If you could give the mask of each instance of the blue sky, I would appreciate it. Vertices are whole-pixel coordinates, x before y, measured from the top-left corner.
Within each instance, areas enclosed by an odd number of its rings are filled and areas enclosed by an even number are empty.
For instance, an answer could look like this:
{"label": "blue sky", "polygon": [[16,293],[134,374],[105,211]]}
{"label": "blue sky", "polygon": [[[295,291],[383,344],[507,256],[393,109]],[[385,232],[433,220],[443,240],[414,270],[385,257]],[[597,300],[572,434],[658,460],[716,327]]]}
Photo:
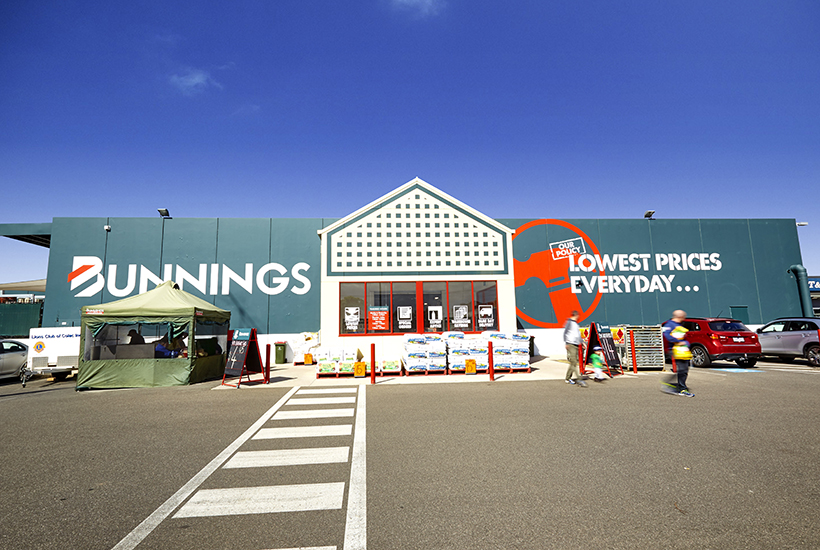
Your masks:
{"label": "blue sky", "polygon": [[[157,207],[168,207],[174,217],[342,217],[417,176],[494,218],[641,218],[649,208],[660,218],[793,218],[810,224],[799,229],[804,264],[812,275],[820,275],[820,221],[817,217],[820,173],[820,4],[814,0],[605,1],[327,0],[97,2],[8,0],[0,5],[0,184],[4,196],[0,223],[50,222],[53,217],[104,216],[157,216]],[[0,237],[0,283],[46,276],[47,250]]]}

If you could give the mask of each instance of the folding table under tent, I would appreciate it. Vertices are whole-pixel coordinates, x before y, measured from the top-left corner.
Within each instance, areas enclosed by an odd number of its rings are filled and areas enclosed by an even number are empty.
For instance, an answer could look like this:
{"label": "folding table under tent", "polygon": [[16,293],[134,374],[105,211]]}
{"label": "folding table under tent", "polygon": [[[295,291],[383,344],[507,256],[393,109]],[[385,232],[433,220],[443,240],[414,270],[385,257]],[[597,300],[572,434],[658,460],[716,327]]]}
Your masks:
{"label": "folding table under tent", "polygon": [[[167,281],[148,292],[104,304],[81,307],[81,351],[77,379],[77,389],[142,387],[185,385],[222,377],[226,357],[230,312],[182,290],[172,281]],[[165,349],[174,350],[175,357],[164,357]]]}

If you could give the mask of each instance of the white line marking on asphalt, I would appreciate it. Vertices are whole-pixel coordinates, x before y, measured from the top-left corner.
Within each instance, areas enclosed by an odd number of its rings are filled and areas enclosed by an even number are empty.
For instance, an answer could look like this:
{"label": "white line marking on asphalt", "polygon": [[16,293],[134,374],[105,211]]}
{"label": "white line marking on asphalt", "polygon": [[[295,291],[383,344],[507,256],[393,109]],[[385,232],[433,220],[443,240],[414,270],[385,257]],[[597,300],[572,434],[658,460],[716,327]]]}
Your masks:
{"label": "white line marking on asphalt", "polygon": [[787,372],[806,374],[820,374],[820,371],[812,370],[808,367],[775,367],[767,366],[762,369],[768,371]]}
{"label": "white line marking on asphalt", "polygon": [[344,550],[366,550],[367,544],[366,452],[366,385],[359,386],[357,413],[355,423],[355,428],[351,466],[350,481],[347,505],[347,516],[345,529]]}
{"label": "white line marking on asphalt", "polygon": [[278,420],[325,418],[352,417],[354,416],[354,409],[320,409],[318,410],[306,410],[280,411],[273,415],[272,420]]}
{"label": "white line marking on asphalt", "polygon": [[300,386],[295,386],[249,428],[173,495],[166,501],[116,545],[112,550],[132,550],[143,540],[186,499],[242,445],[250,439],[264,423],[268,421],[281,406],[295,393],[299,390]]}
{"label": "white line marking on asphalt", "polygon": [[349,447],[324,447],[320,448],[286,449],[255,451],[239,451],[225,464],[224,468],[245,468],[302,465],[315,464],[346,463],[349,457]]}
{"label": "white line marking on asphalt", "polygon": [[337,436],[350,436],[352,433],[352,425],[338,424],[340,425],[328,425],[310,426],[294,427],[264,428],[260,429],[252,439],[256,440],[267,439],[294,438]]}
{"label": "white line marking on asphalt", "polygon": [[[706,370],[700,370],[696,371],[697,375],[704,374],[716,376],[720,376],[724,377],[728,376],[728,374]],[[692,374],[692,372],[690,369],[689,373]]]}
{"label": "white line marking on asphalt", "polygon": [[297,394],[299,395],[306,394],[322,394],[345,393],[357,393],[357,387],[341,387],[339,388],[311,389],[301,389]]}
{"label": "white line marking on asphalt", "polygon": [[345,482],[330,483],[213,489],[199,490],[172,518],[203,517],[254,514],[342,509]]}
{"label": "white line marking on asphalt", "polygon": [[303,398],[293,398],[288,401],[287,405],[320,405],[343,404],[355,403],[356,397],[348,397],[325,397]]}

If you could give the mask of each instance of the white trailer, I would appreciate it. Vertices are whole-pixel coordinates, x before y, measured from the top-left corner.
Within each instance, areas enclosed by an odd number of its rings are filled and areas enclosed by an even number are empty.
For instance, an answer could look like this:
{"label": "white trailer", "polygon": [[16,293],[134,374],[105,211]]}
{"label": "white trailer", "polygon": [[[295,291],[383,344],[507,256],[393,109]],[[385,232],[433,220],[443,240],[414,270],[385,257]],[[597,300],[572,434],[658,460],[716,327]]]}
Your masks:
{"label": "white trailer", "polygon": [[27,368],[32,375],[48,375],[57,380],[62,380],[68,377],[73,370],[77,369],[80,352],[80,327],[57,327],[53,328],[30,328]]}

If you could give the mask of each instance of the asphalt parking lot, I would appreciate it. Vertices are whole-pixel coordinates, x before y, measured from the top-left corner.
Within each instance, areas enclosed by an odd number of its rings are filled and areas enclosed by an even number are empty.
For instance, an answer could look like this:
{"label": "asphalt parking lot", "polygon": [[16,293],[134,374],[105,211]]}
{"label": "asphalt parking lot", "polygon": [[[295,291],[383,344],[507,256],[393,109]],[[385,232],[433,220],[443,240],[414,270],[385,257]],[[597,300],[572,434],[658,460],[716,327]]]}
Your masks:
{"label": "asphalt parking lot", "polygon": [[[820,371],[800,363],[763,363],[747,371],[729,363],[691,371],[694,400],[660,392],[661,373],[651,370],[578,389],[555,379],[508,384],[476,379],[474,383],[379,384],[366,387],[367,547],[372,549],[465,548],[820,548],[815,516],[820,499],[820,474],[814,466],[820,444],[817,404]],[[286,384],[261,389],[213,391],[214,382],[187,387],[75,392],[72,379],[60,383],[38,378],[24,389],[12,381],[0,383],[2,494],[0,505],[0,546],[7,548],[113,548],[291,390]],[[298,512],[164,520],[136,548],[245,548],[343,547],[345,509],[329,512]],[[202,487],[287,483],[297,478],[336,479],[348,475],[347,465],[216,472]],[[341,387],[346,381],[313,380],[311,388]]]}

